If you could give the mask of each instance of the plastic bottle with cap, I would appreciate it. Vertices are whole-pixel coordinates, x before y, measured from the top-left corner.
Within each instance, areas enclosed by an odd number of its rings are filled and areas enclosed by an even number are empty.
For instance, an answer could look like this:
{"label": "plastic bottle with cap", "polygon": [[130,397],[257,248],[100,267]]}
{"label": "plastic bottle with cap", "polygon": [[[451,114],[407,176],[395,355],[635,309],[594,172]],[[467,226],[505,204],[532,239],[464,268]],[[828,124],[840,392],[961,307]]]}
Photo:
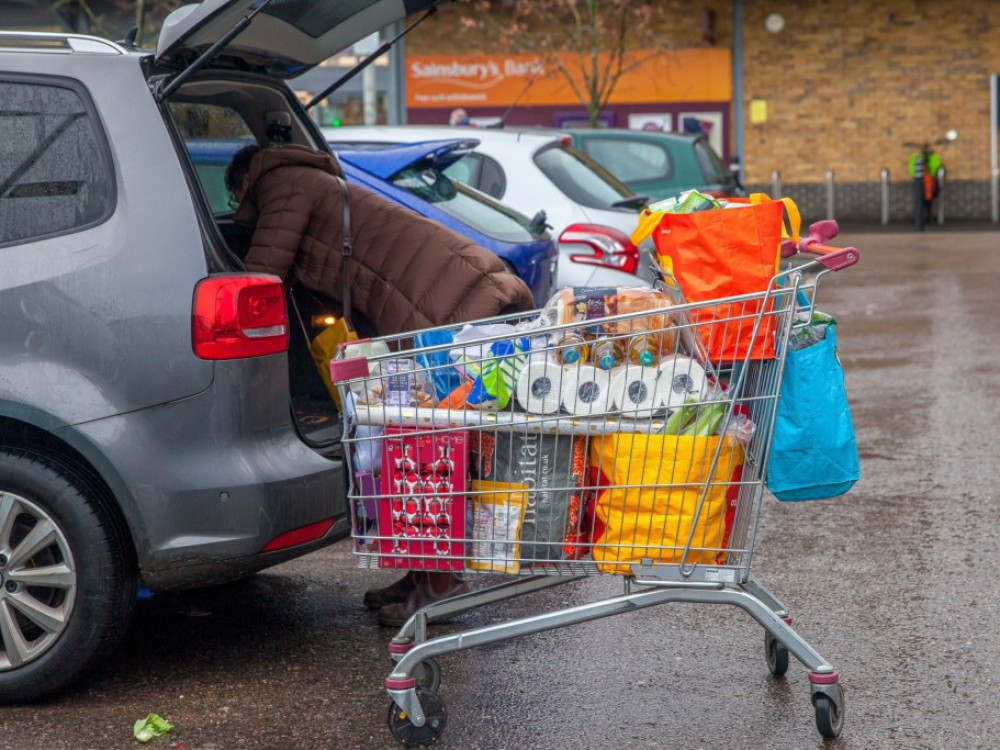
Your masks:
{"label": "plastic bottle with cap", "polygon": [[618,365],[622,364],[624,360],[624,346],[620,340],[609,337],[604,337],[595,341],[592,347],[592,361],[596,367],[606,370],[610,370]]}
{"label": "plastic bottle with cap", "polygon": [[587,361],[588,349],[586,340],[584,336],[574,331],[570,331],[557,336],[554,342],[555,354],[558,362],[562,364],[579,364]]}
{"label": "plastic bottle with cap", "polygon": [[646,334],[641,334],[634,337],[629,341],[628,356],[630,362],[644,366],[653,366],[659,358],[660,353],[659,348],[659,344],[655,338]]}

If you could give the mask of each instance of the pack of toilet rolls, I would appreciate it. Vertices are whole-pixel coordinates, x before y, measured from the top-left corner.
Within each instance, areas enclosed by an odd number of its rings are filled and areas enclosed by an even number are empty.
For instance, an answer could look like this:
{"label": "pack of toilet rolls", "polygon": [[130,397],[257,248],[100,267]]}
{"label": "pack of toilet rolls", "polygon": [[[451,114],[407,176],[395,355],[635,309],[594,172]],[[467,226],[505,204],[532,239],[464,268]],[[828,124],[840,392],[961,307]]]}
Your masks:
{"label": "pack of toilet rolls", "polygon": [[453,367],[463,375],[462,382],[449,393],[438,392],[437,408],[518,411],[544,416],[595,417],[614,414],[639,420],[672,411],[684,403],[705,398],[711,378],[685,342],[684,329],[674,317],[672,297],[665,291],[643,287],[571,287],[558,291],[533,319],[514,324],[469,325],[453,336],[448,354]]}

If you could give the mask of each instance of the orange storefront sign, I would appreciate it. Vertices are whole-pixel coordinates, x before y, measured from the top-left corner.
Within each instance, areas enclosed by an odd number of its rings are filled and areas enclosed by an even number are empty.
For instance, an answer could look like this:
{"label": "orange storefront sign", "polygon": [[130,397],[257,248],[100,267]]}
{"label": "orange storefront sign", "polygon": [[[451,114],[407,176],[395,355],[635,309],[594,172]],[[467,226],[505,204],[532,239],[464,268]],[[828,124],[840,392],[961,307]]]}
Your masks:
{"label": "orange storefront sign", "polygon": [[[414,108],[465,106],[508,106],[516,101],[521,105],[579,105],[580,98],[555,64],[544,62],[540,57],[531,55],[468,55],[434,56],[407,56],[407,107]],[[632,66],[618,80],[610,100],[610,104],[671,102],[729,102],[732,96],[730,51],[726,49],[705,49],[697,48],[654,53],[639,51],[627,55],[626,65]],[[565,53],[559,59],[582,91],[579,57]]]}

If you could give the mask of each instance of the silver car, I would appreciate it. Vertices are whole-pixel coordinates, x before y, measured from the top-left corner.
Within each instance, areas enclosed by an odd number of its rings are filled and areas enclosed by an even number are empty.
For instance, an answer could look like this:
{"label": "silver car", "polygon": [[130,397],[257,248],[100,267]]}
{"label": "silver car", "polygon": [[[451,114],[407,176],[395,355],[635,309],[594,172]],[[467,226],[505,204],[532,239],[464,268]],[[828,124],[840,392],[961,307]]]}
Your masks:
{"label": "silver car", "polygon": [[406,14],[434,6],[434,0],[340,0],[335,4],[208,1],[176,10],[166,21],[156,52],[85,36],[0,32],[0,395],[0,703],[35,701],[79,677],[115,647],[129,623],[141,585],[154,592],[233,580],[328,544],[349,532],[337,422],[302,341],[297,342],[279,279],[245,272],[240,258],[248,239],[228,214],[212,216],[208,196],[214,186],[202,185],[184,144],[191,139],[241,138],[264,144],[274,140],[327,148],[322,137],[284,81]]}

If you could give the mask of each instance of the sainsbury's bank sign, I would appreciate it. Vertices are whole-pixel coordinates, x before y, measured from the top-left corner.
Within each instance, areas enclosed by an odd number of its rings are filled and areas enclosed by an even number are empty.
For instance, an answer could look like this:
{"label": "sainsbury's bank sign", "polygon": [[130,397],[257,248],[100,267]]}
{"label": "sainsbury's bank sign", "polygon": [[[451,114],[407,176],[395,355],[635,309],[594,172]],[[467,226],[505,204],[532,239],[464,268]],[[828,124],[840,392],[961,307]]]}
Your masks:
{"label": "sainsbury's bank sign", "polygon": [[[563,54],[556,61],[546,62],[534,55],[495,55],[407,56],[407,105],[412,108],[462,106],[508,106],[516,101],[522,105],[577,105],[579,101],[563,70],[577,81],[577,89],[584,90],[579,58],[572,54]],[[626,72],[618,79],[610,104],[638,102],[728,101],[731,97],[730,53],[728,49],[698,48],[664,52],[636,51],[626,56]]]}

